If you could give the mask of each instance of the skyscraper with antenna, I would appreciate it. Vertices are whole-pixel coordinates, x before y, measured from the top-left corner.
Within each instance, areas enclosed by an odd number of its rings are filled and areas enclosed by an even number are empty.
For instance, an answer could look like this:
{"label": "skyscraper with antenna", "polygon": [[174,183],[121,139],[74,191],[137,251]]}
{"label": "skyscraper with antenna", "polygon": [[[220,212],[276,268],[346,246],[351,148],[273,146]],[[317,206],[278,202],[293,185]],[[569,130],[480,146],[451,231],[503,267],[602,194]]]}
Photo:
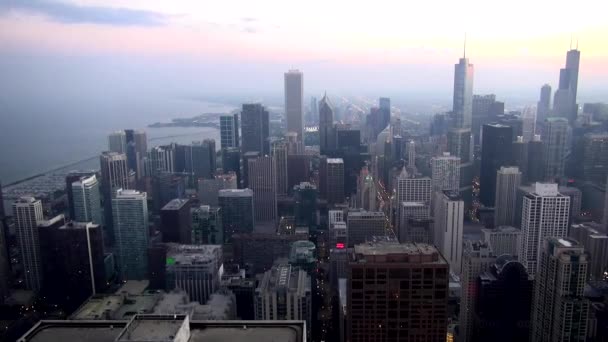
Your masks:
{"label": "skyscraper with antenna", "polygon": [[473,81],[474,70],[473,66],[466,57],[466,46],[467,40],[465,36],[463,52],[463,56],[455,66],[454,77],[453,110],[454,128],[471,128],[472,114]]}
{"label": "skyscraper with antenna", "polygon": [[571,125],[576,120],[578,112],[577,97],[578,78],[580,59],[580,52],[578,49],[578,39],[576,42],[576,47],[572,50],[572,38],[570,44],[570,49],[567,53],[566,64],[565,68],[560,69],[559,85],[554,97],[554,115],[568,119]]}

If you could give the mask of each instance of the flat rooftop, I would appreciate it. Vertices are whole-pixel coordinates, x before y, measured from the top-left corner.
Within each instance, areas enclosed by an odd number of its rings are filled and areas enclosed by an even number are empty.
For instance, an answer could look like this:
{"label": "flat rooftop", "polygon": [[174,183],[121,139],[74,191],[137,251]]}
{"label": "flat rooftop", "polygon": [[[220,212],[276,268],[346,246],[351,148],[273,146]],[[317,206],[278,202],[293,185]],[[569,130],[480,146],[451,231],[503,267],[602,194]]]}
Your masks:
{"label": "flat rooftop", "polygon": [[147,317],[145,316],[136,316],[123,331],[117,341],[174,341],[174,340],[185,321],[181,315],[176,315],[174,320],[169,317],[160,315],[156,317],[162,317],[161,319],[151,318],[139,319],[139,317]]}
{"label": "flat rooftop", "polygon": [[395,240],[379,240],[356,245],[354,248],[354,261],[357,262],[387,262],[422,263],[435,263],[448,264],[445,260],[434,246],[422,243],[400,243]]}
{"label": "flat rooftop", "polygon": [[177,198],[168,202],[161,210],[178,210],[180,209],[189,202],[189,199]]}

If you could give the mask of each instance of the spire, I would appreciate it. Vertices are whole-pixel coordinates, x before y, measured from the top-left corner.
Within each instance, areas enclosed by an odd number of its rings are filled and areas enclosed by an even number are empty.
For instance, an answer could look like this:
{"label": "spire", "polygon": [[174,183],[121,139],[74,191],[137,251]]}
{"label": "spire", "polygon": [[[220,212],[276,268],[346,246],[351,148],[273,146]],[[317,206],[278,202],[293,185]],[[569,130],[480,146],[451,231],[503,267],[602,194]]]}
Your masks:
{"label": "spire", "polygon": [[572,44],[573,38],[573,34],[571,34],[570,45],[570,50],[572,50]]}
{"label": "spire", "polygon": [[465,60],[466,58],[466,49],[467,39],[467,35],[465,31],[464,42],[463,57]]}

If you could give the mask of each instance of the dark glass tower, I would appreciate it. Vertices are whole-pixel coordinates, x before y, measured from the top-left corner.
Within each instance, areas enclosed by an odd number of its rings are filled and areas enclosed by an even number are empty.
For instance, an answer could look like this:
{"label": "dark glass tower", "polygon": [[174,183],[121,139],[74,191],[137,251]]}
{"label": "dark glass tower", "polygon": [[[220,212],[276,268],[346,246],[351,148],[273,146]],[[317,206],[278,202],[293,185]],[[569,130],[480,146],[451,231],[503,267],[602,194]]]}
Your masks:
{"label": "dark glass tower", "polygon": [[497,170],[502,166],[509,166],[512,156],[512,127],[499,124],[488,124],[483,126],[482,141],[482,155],[480,177],[480,199],[482,204],[489,207],[493,207],[495,198]]}
{"label": "dark glass tower", "polygon": [[270,155],[269,134],[269,112],[260,104],[243,104],[242,108],[241,119],[242,141],[242,149],[243,153],[256,151],[263,155]]}

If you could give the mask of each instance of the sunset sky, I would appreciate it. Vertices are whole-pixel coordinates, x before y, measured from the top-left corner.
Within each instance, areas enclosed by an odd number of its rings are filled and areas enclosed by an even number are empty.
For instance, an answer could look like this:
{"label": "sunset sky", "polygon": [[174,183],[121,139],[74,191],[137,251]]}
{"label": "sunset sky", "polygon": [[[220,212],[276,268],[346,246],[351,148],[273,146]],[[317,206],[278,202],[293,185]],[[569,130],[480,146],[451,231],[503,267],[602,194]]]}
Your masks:
{"label": "sunset sky", "polygon": [[451,91],[454,64],[462,55],[464,34],[468,36],[467,55],[475,66],[475,93],[500,92],[537,96],[537,91],[544,82],[555,86],[572,36],[575,46],[577,39],[581,52],[580,95],[592,97],[608,90],[608,2],[583,0],[575,2],[515,0],[507,2],[479,1],[322,1],[318,0],[298,1],[103,0],[1,0],[0,5],[0,70],[24,76],[30,83],[51,75],[53,70],[72,75],[70,79],[86,82],[80,75],[84,69],[97,68],[93,75],[108,76],[104,70],[120,68],[122,76],[130,71],[152,82],[166,83],[181,89],[190,85],[206,91],[282,91],[282,72],[290,68],[299,68],[305,73],[306,91],[317,92],[330,88],[340,91],[436,92],[443,94]]}

